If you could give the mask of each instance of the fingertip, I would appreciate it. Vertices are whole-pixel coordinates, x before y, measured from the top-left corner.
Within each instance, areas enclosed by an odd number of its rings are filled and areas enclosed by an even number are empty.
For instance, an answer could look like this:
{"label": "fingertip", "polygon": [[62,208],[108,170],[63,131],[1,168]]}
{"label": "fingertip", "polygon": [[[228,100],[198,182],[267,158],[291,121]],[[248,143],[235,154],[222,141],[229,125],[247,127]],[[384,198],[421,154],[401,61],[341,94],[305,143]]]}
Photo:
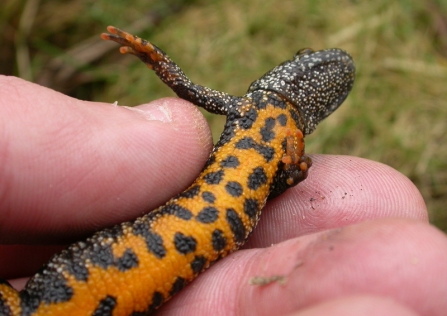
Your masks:
{"label": "fingertip", "polygon": [[207,151],[211,150],[212,142],[211,132],[205,118],[196,106],[185,100],[178,98],[171,98],[167,97],[134,107],[128,109],[141,112],[148,120],[152,120],[174,124],[174,130],[178,131],[177,137],[185,138],[185,141],[198,141]]}
{"label": "fingertip", "polygon": [[[318,305],[341,297],[362,294],[370,296],[389,298],[397,303],[392,305],[382,301],[376,311],[393,308],[405,315],[413,310],[425,315],[440,315],[438,311],[445,311],[447,303],[443,299],[445,284],[446,273],[447,255],[443,250],[447,248],[447,239],[440,231],[420,221],[407,219],[380,219],[292,239],[268,248],[240,251],[219,262],[202,275],[186,293],[182,293],[166,305],[166,310],[171,311],[183,309],[194,310],[229,309],[231,313],[248,314],[284,314]],[[193,297],[202,297],[201,301],[193,301]],[[340,304],[340,312],[334,315],[344,315]],[[361,304],[356,306],[357,310],[361,311]],[[252,282],[253,278],[260,281]]]}
{"label": "fingertip", "polygon": [[415,185],[406,177],[395,169],[381,163],[361,158],[349,156],[321,155],[312,155],[313,164],[310,169],[308,178],[279,197],[269,202],[263,212],[260,223],[249,241],[247,247],[264,247],[291,238],[327,229],[349,225],[367,220],[391,217],[414,219],[428,223],[428,214],[424,200]]}
{"label": "fingertip", "polygon": [[354,295],[350,296],[346,296],[326,301],[309,307],[297,312],[289,314],[287,316],[319,316],[323,315],[340,316],[355,316],[359,315],[368,316],[384,315],[403,316],[417,316],[418,314],[412,310],[390,298],[370,295]]}
{"label": "fingertip", "polygon": [[[415,185],[404,175],[395,169],[385,164],[362,158],[350,156],[324,155],[314,155],[314,173],[309,182],[309,186],[313,186],[316,190],[326,195],[334,195],[333,204],[341,208],[347,208],[365,212],[373,212],[377,217],[386,216],[412,218],[427,221],[428,217],[426,206],[421,194]],[[346,201],[354,202],[352,204]]]}

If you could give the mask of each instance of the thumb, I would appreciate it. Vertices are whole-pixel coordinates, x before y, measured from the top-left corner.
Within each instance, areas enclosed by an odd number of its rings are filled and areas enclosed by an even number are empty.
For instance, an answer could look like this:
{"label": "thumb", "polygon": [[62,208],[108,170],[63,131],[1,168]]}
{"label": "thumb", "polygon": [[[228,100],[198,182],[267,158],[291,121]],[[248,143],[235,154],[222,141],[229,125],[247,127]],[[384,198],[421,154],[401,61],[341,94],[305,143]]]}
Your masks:
{"label": "thumb", "polygon": [[72,238],[92,232],[102,227],[134,218],[157,206],[186,187],[200,171],[208,155],[212,144],[209,130],[203,117],[195,107],[183,100],[171,98],[162,99],[133,109],[108,104],[81,101],[17,78],[0,76],[0,127],[0,218],[0,242],[7,243],[32,242],[56,239],[63,243],[61,236]]}

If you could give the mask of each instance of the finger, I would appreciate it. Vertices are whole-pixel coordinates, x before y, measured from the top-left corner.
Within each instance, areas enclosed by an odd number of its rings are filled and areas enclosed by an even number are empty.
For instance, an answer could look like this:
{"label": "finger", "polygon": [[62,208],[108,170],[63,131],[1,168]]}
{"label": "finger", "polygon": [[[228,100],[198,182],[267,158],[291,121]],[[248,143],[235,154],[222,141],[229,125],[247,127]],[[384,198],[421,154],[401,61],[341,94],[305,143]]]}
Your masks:
{"label": "finger", "polygon": [[[380,219],[292,239],[269,248],[242,250],[217,263],[164,307],[161,311],[163,315],[175,314],[181,310],[184,315],[209,314],[217,310],[226,315],[280,315],[295,312],[322,302],[340,297],[359,294],[388,297],[422,315],[443,315],[447,307],[445,296],[447,289],[447,238],[440,231],[420,221],[399,219]],[[264,278],[266,283],[258,282]]]}
{"label": "finger", "polygon": [[279,197],[269,202],[263,211],[260,222],[247,244],[245,248],[264,247],[295,237],[324,230],[330,228],[340,227],[372,219],[395,217],[414,219],[428,222],[428,215],[424,201],[418,190],[409,179],[394,169],[381,163],[350,156],[312,155],[313,163],[307,179],[295,187],[289,190]]}
{"label": "finger", "polygon": [[56,92],[16,78],[0,76],[0,107],[1,111],[0,122],[0,190],[0,241],[4,243],[56,241],[63,242],[62,236],[67,238],[86,234],[103,227],[138,217],[143,211],[151,210],[189,185],[200,171],[211,149],[211,139],[209,130],[203,117],[190,103],[177,99],[169,98],[156,101],[133,110],[108,104],[85,102],[71,98]]}
{"label": "finger", "polygon": [[356,316],[360,315],[365,316],[388,315],[399,316],[417,316],[418,314],[393,300],[389,298],[371,296],[361,295],[351,296],[343,297],[317,304],[298,312],[289,314],[288,316],[320,316],[324,315],[339,316]]}

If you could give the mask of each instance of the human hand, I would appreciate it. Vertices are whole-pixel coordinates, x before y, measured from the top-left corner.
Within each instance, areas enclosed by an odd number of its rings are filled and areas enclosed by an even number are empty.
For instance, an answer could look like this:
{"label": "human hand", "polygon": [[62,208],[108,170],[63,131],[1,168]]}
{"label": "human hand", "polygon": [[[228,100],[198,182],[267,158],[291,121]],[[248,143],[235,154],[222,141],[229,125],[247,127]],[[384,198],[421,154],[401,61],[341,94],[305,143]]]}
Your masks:
{"label": "human hand", "polygon": [[[132,109],[102,103],[84,102],[14,77],[0,76],[0,193],[0,270],[1,277],[10,278],[34,274],[56,249],[62,249],[61,245],[89,235],[101,228],[136,218],[144,211],[152,210],[189,185],[199,173],[208,156],[212,146],[210,133],[205,120],[196,107],[183,100],[168,98]],[[7,246],[9,244],[48,244],[54,246]]]}
{"label": "human hand", "polygon": [[[160,314],[197,314],[229,315],[233,314],[278,315],[339,315],[443,315],[447,304],[445,297],[447,286],[447,239],[442,233],[427,224],[427,214],[424,203],[418,191],[408,179],[385,165],[353,157],[314,155],[309,177],[305,181],[269,203],[264,211],[259,225],[244,248],[217,263],[162,308]],[[183,189],[197,176],[211,149],[210,135],[203,118],[195,108],[185,101],[170,98],[159,100],[132,110],[107,104],[80,101],[16,78],[0,77],[0,127],[0,193],[0,243],[61,243],[78,238],[100,228],[134,218],[155,207]],[[2,277],[26,276],[33,273],[55,246],[1,246],[0,251],[0,269]],[[250,281],[264,282],[269,284],[250,285]]]}

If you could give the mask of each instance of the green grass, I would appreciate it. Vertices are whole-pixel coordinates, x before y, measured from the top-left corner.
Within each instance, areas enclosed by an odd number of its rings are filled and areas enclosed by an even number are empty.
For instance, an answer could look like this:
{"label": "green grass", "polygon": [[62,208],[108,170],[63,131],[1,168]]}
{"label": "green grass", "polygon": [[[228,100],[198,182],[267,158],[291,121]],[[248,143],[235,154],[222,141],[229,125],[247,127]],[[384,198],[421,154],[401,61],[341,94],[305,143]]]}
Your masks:
{"label": "green grass", "polygon": [[[350,52],[357,63],[357,77],[354,89],[345,104],[307,139],[307,152],[354,155],[382,162],[391,166],[409,177],[421,191],[429,209],[432,222],[447,232],[447,3],[441,0],[413,1],[321,1],[274,0],[254,1],[245,0],[199,1],[133,1],[130,8],[127,1],[71,1],[67,3],[7,0],[0,14],[0,26],[6,31],[0,41],[0,73],[17,75],[49,86],[79,98],[109,102],[118,100],[120,105],[134,105],[173,94],[135,59],[119,55],[116,46],[86,46],[77,51],[84,40],[91,38],[92,43],[100,42],[99,35],[110,24],[133,32],[152,41],[169,53],[193,81],[220,90],[239,95],[243,94],[251,82],[273,66],[290,57],[300,48],[309,47],[316,49],[339,47]],[[213,133],[217,135],[224,119],[207,115],[212,125]]]}

